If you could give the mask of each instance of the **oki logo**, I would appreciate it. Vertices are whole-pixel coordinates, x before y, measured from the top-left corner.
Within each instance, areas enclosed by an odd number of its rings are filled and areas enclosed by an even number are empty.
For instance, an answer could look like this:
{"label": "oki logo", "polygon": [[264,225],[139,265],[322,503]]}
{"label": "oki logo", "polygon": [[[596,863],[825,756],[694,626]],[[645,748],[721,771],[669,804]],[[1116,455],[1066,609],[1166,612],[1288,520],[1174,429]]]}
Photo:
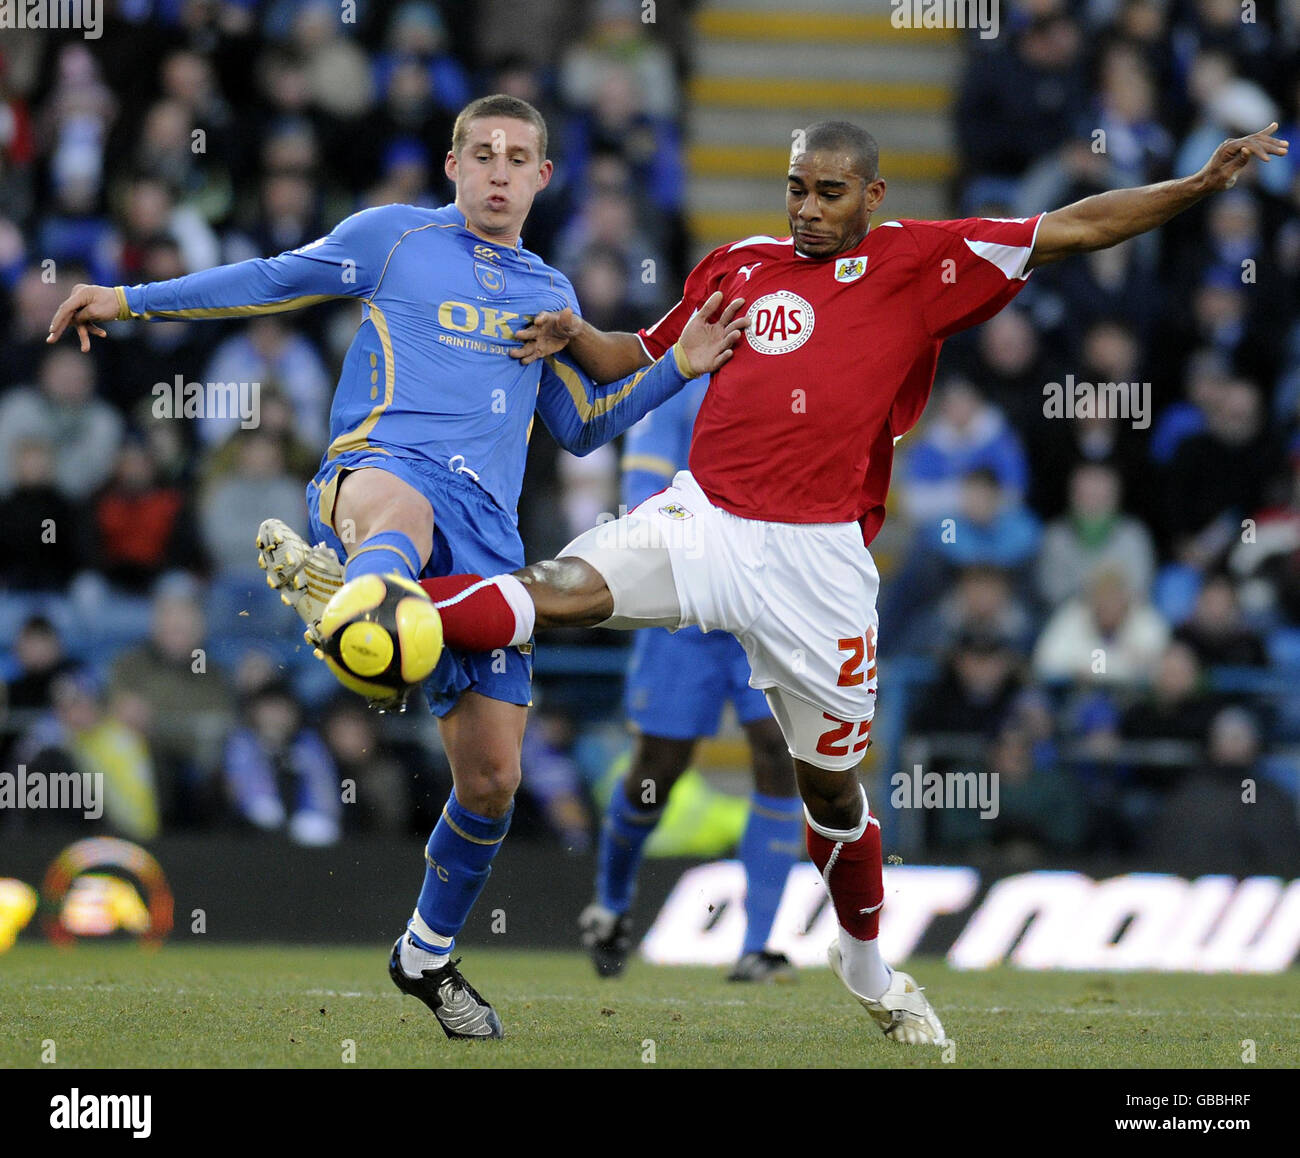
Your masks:
{"label": "oki logo", "polygon": [[785,289],[761,296],[751,305],[747,314],[751,324],[744,332],[749,345],[758,352],[765,354],[782,354],[797,349],[807,341],[813,332],[815,318],[813,308],[807,300]]}

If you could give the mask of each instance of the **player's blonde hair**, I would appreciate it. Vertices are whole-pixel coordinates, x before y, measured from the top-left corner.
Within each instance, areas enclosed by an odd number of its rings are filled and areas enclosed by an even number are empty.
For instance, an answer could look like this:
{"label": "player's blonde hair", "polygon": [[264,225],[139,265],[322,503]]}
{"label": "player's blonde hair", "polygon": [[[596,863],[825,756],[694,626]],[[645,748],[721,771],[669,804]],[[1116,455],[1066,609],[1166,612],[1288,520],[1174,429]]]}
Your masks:
{"label": "player's blonde hair", "polygon": [[456,119],[453,130],[452,151],[458,155],[468,141],[470,123],[477,119],[487,117],[504,117],[523,121],[537,128],[540,151],[539,162],[546,158],[548,145],[548,133],[545,121],[540,112],[528,102],[516,97],[505,94],[494,94],[473,100],[461,110]]}

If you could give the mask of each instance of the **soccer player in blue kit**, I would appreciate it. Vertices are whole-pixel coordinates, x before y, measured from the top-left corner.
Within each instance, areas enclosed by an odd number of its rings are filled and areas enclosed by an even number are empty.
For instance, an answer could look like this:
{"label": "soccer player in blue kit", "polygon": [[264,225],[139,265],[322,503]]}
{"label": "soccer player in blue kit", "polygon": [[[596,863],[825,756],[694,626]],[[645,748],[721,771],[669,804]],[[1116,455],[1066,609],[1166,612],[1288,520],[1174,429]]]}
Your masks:
{"label": "soccer player in blue kit", "polygon": [[[751,749],[754,779],[749,816],[738,854],[746,872],[746,930],[740,958],[728,979],[735,981],[778,981],[794,979],[795,971],[786,955],[767,950],[767,941],[790,868],[800,859],[803,842],[803,814],[789,751],[762,691],[749,687],[750,667],[742,646],[732,635],[686,627],[674,633],[665,628],[647,628],[636,633],[625,693],[626,714],[637,735],[630,766],[611,796],[600,835],[595,898],[579,917],[580,934],[599,976],[612,977],[622,973],[631,944],[630,906],[644,847],[660,818],[673,785],[687,768],[699,739],[716,733],[725,704],[731,701]],[[630,511],[668,486],[687,461],[694,422],[708,386],[707,377],[692,382],[636,424],[626,437],[622,462],[624,506]]]}
{"label": "soccer player in blue kit", "polygon": [[[342,579],[392,573],[410,580],[459,572],[509,573],[525,563],[517,526],[517,504],[534,416],[538,413],[562,447],[582,455],[615,437],[693,378],[721,367],[745,324],[718,294],[663,358],[627,377],[598,387],[569,361],[555,357],[527,366],[509,356],[515,333],[537,313],[578,307],[570,281],[520,245],[520,232],[534,198],[551,180],[545,121],[527,102],[499,94],[471,102],[457,119],[444,169],[457,188],[455,202],[438,210],[391,204],[354,213],[326,236],[295,251],[131,288],[76,285],[50,323],[50,343],[74,326],[84,352],[109,320],[241,317],[290,310],[335,298],[359,298],[367,307],[345,359],[332,405],[329,448],[307,494],[314,548],[277,519],[264,522],[258,544],[270,580],[311,626],[339,584],[338,560],[346,560]],[[508,647],[484,653],[447,649],[426,686],[453,772],[454,789],[425,848],[425,882],[407,929],[394,946],[388,969],[397,987],[427,1004],[449,1038],[501,1037],[501,1019],[461,974],[450,955],[510,824],[531,683],[531,629]],[[530,602],[518,579],[497,584],[511,606]]]}

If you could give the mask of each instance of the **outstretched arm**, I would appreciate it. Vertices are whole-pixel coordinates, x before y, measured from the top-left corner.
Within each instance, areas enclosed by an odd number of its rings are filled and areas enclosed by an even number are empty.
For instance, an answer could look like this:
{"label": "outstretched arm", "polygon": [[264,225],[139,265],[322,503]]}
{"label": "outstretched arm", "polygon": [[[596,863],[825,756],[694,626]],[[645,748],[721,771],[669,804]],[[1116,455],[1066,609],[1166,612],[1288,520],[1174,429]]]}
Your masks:
{"label": "outstretched arm", "polygon": [[169,319],[236,317],[287,311],[337,297],[364,296],[374,291],[376,247],[388,233],[382,207],[352,215],[324,238],[277,256],[213,268],[170,280],[127,287],[77,285],[55,313],[46,342],[57,342],[69,325],[76,326],[82,351],[89,352],[91,336],[107,336],[98,323],[117,320],[162,318]]}
{"label": "outstretched arm", "polygon": [[1272,155],[1286,156],[1289,142],[1270,135],[1279,128],[1275,122],[1262,131],[1222,143],[1202,169],[1189,177],[1131,189],[1113,190],[1084,199],[1042,216],[1027,269],[1082,253],[1106,248],[1158,227],[1208,195],[1234,186],[1238,174],[1253,157],[1267,163]]}

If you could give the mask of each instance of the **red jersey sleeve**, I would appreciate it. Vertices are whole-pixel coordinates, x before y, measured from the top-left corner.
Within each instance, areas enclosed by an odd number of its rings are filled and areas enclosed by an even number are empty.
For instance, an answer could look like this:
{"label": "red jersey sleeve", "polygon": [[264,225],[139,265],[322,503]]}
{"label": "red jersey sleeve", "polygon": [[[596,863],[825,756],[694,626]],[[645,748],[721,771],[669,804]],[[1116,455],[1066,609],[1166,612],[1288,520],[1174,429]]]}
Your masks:
{"label": "red jersey sleeve", "polygon": [[715,258],[726,250],[720,249],[712,252],[703,259],[687,277],[681,299],[658,322],[637,332],[642,344],[652,358],[657,359],[663,356],[677,341],[683,329],[693,315],[718,287],[721,277],[715,270]]}
{"label": "red jersey sleeve", "polygon": [[917,240],[919,263],[917,279],[921,317],[931,337],[940,339],[989,319],[1016,296],[1030,274],[1025,267],[1032,253],[1037,230],[1043,214],[1030,218],[1009,220],[976,218],[942,221],[908,221],[902,223]]}

